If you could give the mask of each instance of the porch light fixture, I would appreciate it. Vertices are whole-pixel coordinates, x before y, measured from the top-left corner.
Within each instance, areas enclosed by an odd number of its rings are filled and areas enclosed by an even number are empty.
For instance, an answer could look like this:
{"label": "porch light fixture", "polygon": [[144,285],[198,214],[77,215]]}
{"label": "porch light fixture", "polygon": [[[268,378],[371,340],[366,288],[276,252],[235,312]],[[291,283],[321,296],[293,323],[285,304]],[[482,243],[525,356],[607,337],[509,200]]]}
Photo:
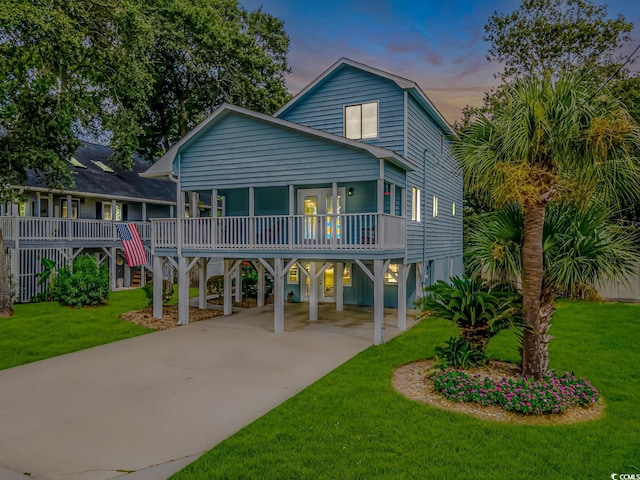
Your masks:
{"label": "porch light fixture", "polygon": [[348,196],[352,196],[354,192],[354,189],[351,187],[349,187],[347,191]]}

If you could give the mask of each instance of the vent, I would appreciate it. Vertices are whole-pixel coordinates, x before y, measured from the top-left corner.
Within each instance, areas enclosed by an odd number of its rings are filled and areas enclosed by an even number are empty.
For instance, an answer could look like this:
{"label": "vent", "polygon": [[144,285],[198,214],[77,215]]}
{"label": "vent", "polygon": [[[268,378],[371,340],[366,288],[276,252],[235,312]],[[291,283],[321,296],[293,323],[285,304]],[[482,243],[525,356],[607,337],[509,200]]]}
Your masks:
{"label": "vent", "polygon": [[80,168],[84,168],[86,169],[87,167],[78,161],[75,157],[71,157],[69,160],[69,164],[70,162],[72,166]]}
{"label": "vent", "polygon": [[102,170],[105,172],[110,173],[115,173],[115,172],[112,168],[100,161],[98,161],[92,160],[92,162]]}

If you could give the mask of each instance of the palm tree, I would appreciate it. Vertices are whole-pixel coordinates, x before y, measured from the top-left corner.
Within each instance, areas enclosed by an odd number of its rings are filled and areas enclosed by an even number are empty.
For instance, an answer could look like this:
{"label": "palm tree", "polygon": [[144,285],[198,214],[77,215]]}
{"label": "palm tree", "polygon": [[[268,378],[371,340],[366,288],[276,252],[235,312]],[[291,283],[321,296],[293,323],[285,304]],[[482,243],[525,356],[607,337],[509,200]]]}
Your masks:
{"label": "palm tree", "polygon": [[0,228],[0,317],[7,317],[13,315],[12,301],[10,289],[9,280],[6,257],[3,241],[2,231]]}
{"label": "palm tree", "polygon": [[[573,297],[580,297],[604,280],[623,280],[635,272],[638,247],[638,231],[631,226],[627,227],[610,222],[608,210],[600,205],[592,204],[583,210],[563,203],[552,203],[547,208],[543,233],[544,272],[543,287],[544,295],[552,300],[556,293],[561,293]],[[523,215],[519,205],[512,203],[504,209],[479,215],[474,229],[470,231],[465,243],[465,259],[470,275],[482,276],[510,284],[514,287],[519,287],[522,271],[521,258]],[[550,305],[544,308],[554,308]]]}
{"label": "palm tree", "polygon": [[582,207],[596,196],[608,204],[635,201],[640,195],[640,170],[633,155],[640,142],[640,130],[621,103],[605,92],[595,90],[592,84],[573,74],[547,74],[540,77],[526,77],[505,88],[505,98],[496,105],[490,116],[479,114],[453,141],[453,148],[461,164],[467,188],[484,196],[495,208],[514,202],[522,209],[521,282],[524,318],[527,325],[523,341],[522,366],[524,375],[539,378],[546,372],[548,364],[549,321],[553,312],[549,292],[544,286],[544,263],[543,240],[546,205],[560,201]]}

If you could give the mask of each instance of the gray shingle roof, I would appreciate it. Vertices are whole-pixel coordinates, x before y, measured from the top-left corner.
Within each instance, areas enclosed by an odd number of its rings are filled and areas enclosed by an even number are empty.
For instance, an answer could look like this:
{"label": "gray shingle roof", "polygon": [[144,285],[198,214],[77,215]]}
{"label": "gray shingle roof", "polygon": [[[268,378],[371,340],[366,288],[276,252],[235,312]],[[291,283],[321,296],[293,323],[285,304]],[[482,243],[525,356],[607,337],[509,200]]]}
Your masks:
{"label": "gray shingle roof", "polygon": [[[92,161],[96,161],[107,164],[112,151],[109,147],[84,142],[76,152],[74,156],[85,168],[71,166],[74,172],[75,186],[71,190],[75,192],[108,197],[129,197],[144,200],[157,200],[167,202],[175,202],[176,196],[175,184],[170,182],[140,177],[140,173],[147,170],[152,164],[135,155],[132,171],[126,171],[113,166],[114,173],[105,172]],[[27,175],[27,187],[47,188],[46,184],[39,180],[33,172],[29,171]]]}

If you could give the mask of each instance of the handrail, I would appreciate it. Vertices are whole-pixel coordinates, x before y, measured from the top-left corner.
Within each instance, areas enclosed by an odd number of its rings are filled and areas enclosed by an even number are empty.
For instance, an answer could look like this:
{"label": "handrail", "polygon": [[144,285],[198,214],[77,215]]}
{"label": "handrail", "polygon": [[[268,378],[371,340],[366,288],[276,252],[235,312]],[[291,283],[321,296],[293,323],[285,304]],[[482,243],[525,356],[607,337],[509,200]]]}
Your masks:
{"label": "handrail", "polygon": [[182,230],[182,248],[189,250],[209,249],[234,250],[278,249],[283,250],[363,250],[371,251],[387,249],[404,249],[406,238],[406,218],[386,214],[368,213],[345,214],[295,215],[212,217],[173,219],[153,219],[152,247],[161,249],[176,248],[176,225],[180,223]]}
{"label": "handrail", "polygon": [[128,222],[118,222],[102,220],[84,219],[72,219],[53,217],[28,217],[0,216],[0,225],[5,240],[17,240],[31,242],[40,242],[44,243],[61,241],[78,242],[110,242],[119,240],[115,226],[119,223],[136,223],[143,242],[151,242],[151,222],[132,221]]}

